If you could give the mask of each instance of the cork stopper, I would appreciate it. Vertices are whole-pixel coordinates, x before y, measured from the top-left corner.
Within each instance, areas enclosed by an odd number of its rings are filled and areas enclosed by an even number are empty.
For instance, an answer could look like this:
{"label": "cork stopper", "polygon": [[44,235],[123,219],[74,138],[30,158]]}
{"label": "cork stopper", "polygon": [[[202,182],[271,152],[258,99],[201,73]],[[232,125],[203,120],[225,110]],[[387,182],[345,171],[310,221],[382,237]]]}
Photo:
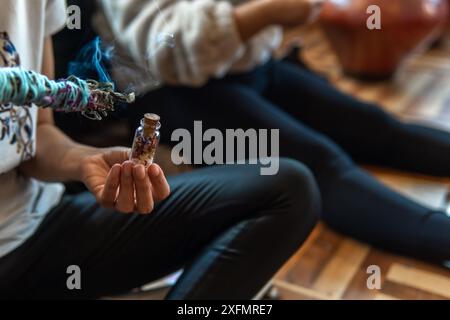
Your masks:
{"label": "cork stopper", "polygon": [[159,129],[160,125],[160,118],[161,117],[156,114],[150,113],[146,113],[143,119],[142,124],[144,128],[144,135],[149,137],[153,135],[155,131]]}
{"label": "cork stopper", "polygon": [[156,114],[150,113],[146,113],[144,116],[144,125],[156,128],[160,121],[160,116],[159,116]]}

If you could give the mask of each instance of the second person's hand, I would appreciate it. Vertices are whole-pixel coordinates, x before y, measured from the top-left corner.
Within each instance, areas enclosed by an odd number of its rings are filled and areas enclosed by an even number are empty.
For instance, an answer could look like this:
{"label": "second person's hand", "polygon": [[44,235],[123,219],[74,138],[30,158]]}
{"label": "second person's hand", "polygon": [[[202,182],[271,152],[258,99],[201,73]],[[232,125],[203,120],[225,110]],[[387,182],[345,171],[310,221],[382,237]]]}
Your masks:
{"label": "second person's hand", "polygon": [[254,0],[235,7],[234,14],[237,27],[243,41],[246,41],[265,28],[271,25],[280,25],[287,28],[310,23],[314,21],[318,16],[324,0]]}
{"label": "second person's hand", "polygon": [[314,22],[314,21],[318,16],[324,0],[265,0],[270,2],[268,11],[267,13],[273,24],[278,24],[287,27],[293,27]]}

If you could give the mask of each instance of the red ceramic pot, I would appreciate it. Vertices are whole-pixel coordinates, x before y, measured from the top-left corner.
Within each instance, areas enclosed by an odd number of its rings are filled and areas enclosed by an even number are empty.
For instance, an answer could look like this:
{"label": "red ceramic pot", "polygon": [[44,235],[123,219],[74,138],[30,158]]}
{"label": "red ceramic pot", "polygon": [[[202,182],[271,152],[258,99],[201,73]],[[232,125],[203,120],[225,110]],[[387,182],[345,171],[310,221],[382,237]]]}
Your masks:
{"label": "red ceramic pot", "polygon": [[[326,0],[321,13],[320,20],[326,34],[335,50],[346,73],[362,78],[371,79],[383,79],[390,78],[406,57],[416,49],[424,47],[432,43],[440,35],[446,24],[448,11],[447,0]],[[367,26],[367,19],[371,16],[367,12],[367,8],[372,5],[378,5],[381,10],[381,30],[370,30]]]}
{"label": "red ceramic pot", "polygon": [[448,11],[448,15],[447,24],[446,28],[445,35],[447,38],[450,38],[450,0],[447,0],[449,10]]}

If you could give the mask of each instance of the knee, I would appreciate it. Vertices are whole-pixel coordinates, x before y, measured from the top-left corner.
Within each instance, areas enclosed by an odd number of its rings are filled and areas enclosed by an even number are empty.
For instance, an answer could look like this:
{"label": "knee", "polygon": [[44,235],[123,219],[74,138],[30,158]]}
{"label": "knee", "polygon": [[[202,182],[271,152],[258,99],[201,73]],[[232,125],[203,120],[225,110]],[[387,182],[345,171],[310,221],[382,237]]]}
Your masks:
{"label": "knee", "polygon": [[302,145],[299,155],[295,157],[306,165],[314,174],[320,185],[323,179],[328,179],[333,176],[340,174],[342,172],[354,167],[355,164],[348,154],[338,145],[327,137],[317,133],[314,137],[311,137],[309,143]]}
{"label": "knee", "polygon": [[296,228],[300,227],[305,229],[312,228],[318,221],[321,208],[321,199],[319,189],[312,173],[306,166],[297,161],[288,159],[281,159],[279,171],[276,177],[276,197],[277,201],[282,201],[283,205],[286,210],[284,212],[288,217],[286,220],[290,226]]}
{"label": "knee", "polygon": [[275,176],[278,181],[280,185],[286,193],[289,193],[300,188],[309,189],[314,189],[315,185],[315,181],[313,176],[310,170],[302,163],[296,160],[291,159],[287,158],[281,158],[279,162],[279,169],[277,175]]}

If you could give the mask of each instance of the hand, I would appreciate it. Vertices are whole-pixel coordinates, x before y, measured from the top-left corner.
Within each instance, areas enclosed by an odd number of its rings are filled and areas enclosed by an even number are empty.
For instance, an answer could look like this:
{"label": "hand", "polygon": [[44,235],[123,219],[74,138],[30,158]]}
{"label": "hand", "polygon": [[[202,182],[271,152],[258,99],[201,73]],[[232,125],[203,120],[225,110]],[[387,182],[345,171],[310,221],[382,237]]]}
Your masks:
{"label": "hand", "polygon": [[238,5],[234,10],[234,17],[241,39],[245,42],[263,29],[271,25],[280,25],[286,27],[290,27],[313,22],[318,16],[324,0],[254,0]]}
{"label": "hand", "polygon": [[[277,24],[286,27],[294,27],[299,25],[313,23],[318,17],[324,0],[269,0],[268,10],[267,12],[273,24]],[[268,0],[259,0],[263,2]]]}
{"label": "hand", "polygon": [[113,208],[120,212],[125,213],[137,212],[143,214],[147,214],[152,211],[155,203],[163,200],[169,196],[170,192],[170,188],[162,170],[158,165],[153,164],[146,169],[143,165],[136,165],[129,161],[129,149],[117,148],[104,151],[94,155],[88,155],[82,160],[81,165],[82,180],[101,205],[108,208]]}

